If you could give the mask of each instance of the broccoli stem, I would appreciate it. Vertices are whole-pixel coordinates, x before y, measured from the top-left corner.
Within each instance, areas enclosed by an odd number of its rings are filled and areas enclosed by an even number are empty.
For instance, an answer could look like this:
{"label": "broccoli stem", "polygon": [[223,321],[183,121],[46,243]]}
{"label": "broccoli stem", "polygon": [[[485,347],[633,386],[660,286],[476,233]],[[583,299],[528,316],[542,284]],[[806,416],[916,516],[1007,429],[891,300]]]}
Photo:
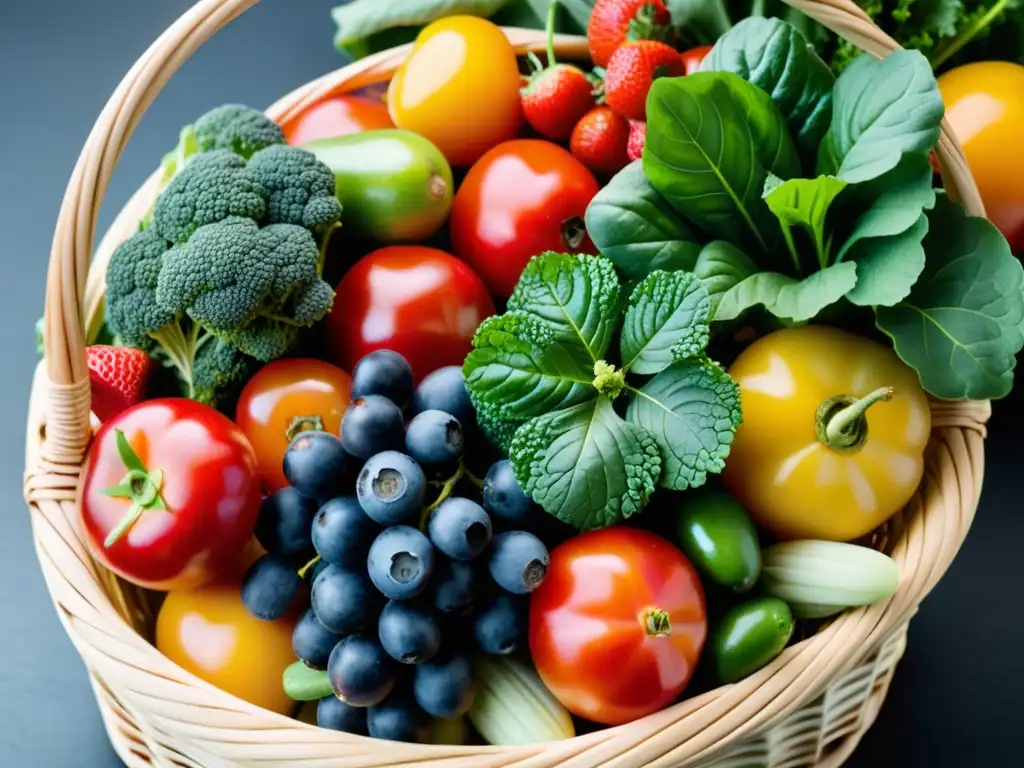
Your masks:
{"label": "broccoli stem", "polygon": [[210,338],[211,334],[201,335],[201,326],[197,323],[193,323],[187,337],[179,322],[175,322],[149,334],[162,348],[168,360],[178,372],[180,378],[187,389],[189,399],[194,398],[195,394],[193,382],[193,368],[197,352]]}

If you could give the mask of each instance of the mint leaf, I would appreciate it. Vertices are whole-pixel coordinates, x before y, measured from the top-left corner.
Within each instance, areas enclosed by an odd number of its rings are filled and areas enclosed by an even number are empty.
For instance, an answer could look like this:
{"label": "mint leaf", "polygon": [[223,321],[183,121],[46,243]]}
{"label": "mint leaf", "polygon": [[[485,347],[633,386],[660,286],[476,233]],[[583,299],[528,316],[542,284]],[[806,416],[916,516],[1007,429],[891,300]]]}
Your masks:
{"label": "mint leaf", "polygon": [[477,330],[473,342],[473,349],[464,361],[463,370],[467,389],[478,402],[501,406],[502,419],[525,419],[587,400],[597,395],[592,385],[593,372],[581,367],[570,351],[557,342],[555,333],[550,326],[532,315],[515,311],[486,319]]}
{"label": "mint leaf", "polygon": [[929,62],[919,51],[898,50],[880,60],[863,53],[849,65],[837,79],[833,93],[833,114],[830,128],[819,149],[818,173],[836,176],[852,184],[876,178],[895,167],[905,154],[915,152],[927,154],[938,141],[944,104]]}
{"label": "mint leaf", "polygon": [[863,306],[892,306],[906,298],[919,278],[926,265],[926,256],[922,241],[929,228],[928,217],[922,213],[916,222],[903,232],[886,237],[874,238],[863,241],[863,246],[855,250],[856,256],[857,284],[845,295],[848,300],[855,304]]}
{"label": "mint leaf", "polygon": [[509,311],[517,311],[535,316],[551,328],[558,342],[584,366],[590,367],[606,353],[618,322],[620,288],[613,264],[607,259],[598,256],[562,254],[549,251],[533,257],[527,265],[507,305]]}
{"label": "mint leaf", "polygon": [[764,90],[780,110],[802,155],[813,157],[829,125],[832,112],[832,92],[834,78],[829,67],[815,52],[801,32],[792,25],[778,18],[752,16],[741,20],[720,38],[701,63],[700,71],[723,71],[732,72]]}
{"label": "mint leaf", "polygon": [[661,460],[655,439],[642,429],[621,419],[615,411],[611,400],[602,396],[593,401],[550,413],[531,420],[518,429],[512,441],[510,457],[516,476],[526,493],[549,513],[582,531],[607,526],[642,510],[653,492],[661,470]]}
{"label": "mint leaf", "polygon": [[985,218],[969,216],[962,207],[940,196],[928,218],[930,228],[923,242],[928,258],[924,269],[909,295],[895,306],[876,308],[876,326],[892,338],[897,355],[917,371],[923,387],[934,396],[949,399],[999,399],[1011,392],[1016,355],[1024,346],[1024,270],[999,231]]}
{"label": "mint leaf", "polygon": [[710,337],[708,322],[710,311],[710,302],[706,288],[696,276],[688,272],[674,272],[656,271],[639,283],[629,297],[622,331],[620,347],[624,370],[645,375],[658,373],[673,363],[700,354],[708,344]]}
{"label": "mint leaf", "polygon": [[740,282],[721,296],[715,315],[715,320],[732,320],[753,306],[762,305],[774,316],[796,322],[803,322],[811,319],[826,307],[838,301],[854,287],[857,281],[856,266],[850,262],[843,262],[828,267],[800,280],[780,273],[770,272],[760,272]]}
{"label": "mint leaf", "polygon": [[729,72],[698,72],[685,77],[655,79],[647,100],[647,134],[642,163],[650,182],[678,212],[715,237],[743,245],[756,254],[771,257],[781,234],[778,223],[762,199],[763,186],[769,172],[783,179],[797,176],[801,167],[786,122],[766,92]]}
{"label": "mint leaf", "polygon": [[737,428],[742,421],[739,387],[721,366],[705,358],[697,358],[677,363],[657,375],[640,390],[635,390],[627,411],[627,420],[641,427],[652,435],[660,447],[664,464],[659,484],[679,491],[703,485],[709,473],[718,473],[723,469]]}
{"label": "mint leaf", "polygon": [[696,236],[663,196],[652,186],[643,170],[642,161],[637,160],[615,175],[590,202],[585,215],[586,230],[601,254],[612,261],[630,279],[641,279],[654,270],[691,269],[700,249]]}
{"label": "mint leaf", "polygon": [[758,272],[758,266],[740,249],[725,241],[712,241],[702,249],[693,268],[694,274],[701,280],[709,294],[710,306],[710,319],[714,320],[721,319],[716,316],[717,309],[723,295],[744,280]]}
{"label": "mint leaf", "polygon": [[847,186],[846,182],[831,176],[820,176],[814,179],[792,179],[784,181],[770,174],[765,184],[764,199],[770,209],[780,221],[794,260],[800,264],[790,231],[794,227],[801,227],[808,232],[814,245],[819,265],[824,266],[828,263],[830,243],[826,233],[826,218],[831,204]]}

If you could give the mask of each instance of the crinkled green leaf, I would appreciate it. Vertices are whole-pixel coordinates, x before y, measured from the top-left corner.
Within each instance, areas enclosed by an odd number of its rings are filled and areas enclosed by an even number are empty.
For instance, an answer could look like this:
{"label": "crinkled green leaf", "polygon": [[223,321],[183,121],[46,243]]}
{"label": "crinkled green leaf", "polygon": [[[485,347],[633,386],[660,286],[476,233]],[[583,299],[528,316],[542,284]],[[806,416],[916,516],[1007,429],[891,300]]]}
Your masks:
{"label": "crinkled green leaf", "polygon": [[[764,198],[769,208],[776,216],[787,233],[794,227],[800,227],[807,231],[814,245],[819,264],[826,265],[829,257],[830,240],[826,227],[826,219],[831,205],[846,187],[846,182],[831,176],[822,176],[812,179],[792,179],[784,181],[770,175],[766,181]],[[792,243],[790,234],[786,241]]]}
{"label": "crinkled green leaf", "polygon": [[702,357],[679,362],[658,374],[634,395],[627,410],[627,420],[651,434],[661,449],[663,463],[660,484],[671,489],[682,490],[703,485],[709,473],[718,473],[723,469],[736,431],[742,420],[739,386],[720,365]]}
{"label": "crinkled green leaf", "polygon": [[708,292],[710,303],[710,320],[717,320],[717,309],[723,295],[747,278],[758,273],[758,267],[745,253],[735,246],[725,241],[711,241],[701,250],[693,270]]}
{"label": "crinkled green leaf", "polygon": [[700,249],[697,238],[668,202],[651,184],[643,170],[642,161],[637,160],[618,173],[593,198],[586,211],[585,221],[588,234],[603,256],[608,257],[629,279],[640,279],[656,269],[691,269]]}
{"label": "crinkled green leaf", "polygon": [[892,338],[897,355],[917,371],[924,388],[934,396],[950,399],[998,399],[1010,393],[1016,356],[1024,346],[1021,328],[1024,323],[1024,270],[999,231],[984,218],[968,216],[963,208],[941,195],[929,216],[929,231],[923,242],[928,262],[908,297],[893,307],[876,308],[876,325]]}
{"label": "crinkled green leaf", "polygon": [[642,510],[653,492],[661,470],[661,459],[655,439],[643,429],[620,418],[608,398],[603,396],[590,402],[555,411],[529,421],[518,429],[512,441],[510,457],[516,476],[525,491],[544,509],[561,520],[582,530],[605,527]]}
{"label": "crinkled green leaf", "polygon": [[905,154],[915,152],[928,153],[938,140],[944,104],[928,60],[918,51],[898,50],[879,60],[866,53],[859,56],[837,79],[833,93],[833,114],[830,128],[819,149],[818,173],[838,176],[851,184],[876,178],[896,167]]}
{"label": "crinkled green leaf", "polygon": [[800,31],[780,18],[752,17],[741,20],[720,38],[701,64],[700,71],[724,71],[736,74],[767,92],[781,112],[802,155],[813,158],[822,139],[829,127],[832,111],[832,92],[834,77],[829,67],[817,54]]}
{"label": "crinkled green leaf", "polygon": [[715,315],[715,320],[732,320],[755,305],[763,305],[769,312],[777,317],[798,322],[810,320],[826,307],[838,301],[852,289],[857,281],[855,264],[842,261],[799,280],[784,274],[773,272],[760,272],[742,281],[721,296]]}
{"label": "crinkled green leaf", "polygon": [[926,266],[926,254],[922,242],[929,228],[928,218],[923,212],[912,226],[899,234],[866,240],[856,251],[857,284],[846,295],[847,300],[862,306],[893,306],[908,296]]}
{"label": "crinkled green leaf", "polygon": [[746,246],[759,256],[772,257],[781,234],[779,224],[761,197],[769,172],[784,179],[799,175],[800,168],[796,150],[782,114],[764,91],[729,72],[698,72],[688,76],[656,79],[647,100],[647,134],[642,166],[652,185],[684,216],[715,237]]}
{"label": "crinkled green leaf", "polygon": [[650,375],[660,372],[675,362],[693,357],[702,353],[711,338],[708,320],[710,312],[710,302],[706,288],[694,274],[680,271],[672,272],[656,271],[639,283],[629,297],[622,330],[620,346],[623,369],[637,374]]}
{"label": "crinkled green leaf", "polygon": [[474,406],[476,417],[476,422],[481,432],[491,444],[499,449],[503,455],[507,456],[515,432],[525,421],[502,417],[501,406],[479,401],[470,390],[470,398]]}
{"label": "crinkled green leaf", "polygon": [[467,388],[478,401],[494,405],[501,404],[503,417],[509,419],[526,419],[593,398],[597,395],[592,385],[593,371],[580,367],[577,359],[559,343],[551,327],[531,314],[513,311],[502,315],[488,318],[478,329],[473,341],[474,348],[463,363],[463,371]]}
{"label": "crinkled green leaf", "polygon": [[508,310],[531,314],[543,321],[552,329],[558,342],[571,352],[582,365],[592,364],[605,355],[618,322],[620,287],[612,262],[599,256],[546,252],[530,259],[508,303]]}
{"label": "crinkled green leaf", "polygon": [[445,16],[466,15],[489,17],[501,8],[508,0],[352,0],[332,9],[331,14],[337,28],[334,39],[337,48],[347,48],[370,36],[383,31],[399,27],[420,27]]}

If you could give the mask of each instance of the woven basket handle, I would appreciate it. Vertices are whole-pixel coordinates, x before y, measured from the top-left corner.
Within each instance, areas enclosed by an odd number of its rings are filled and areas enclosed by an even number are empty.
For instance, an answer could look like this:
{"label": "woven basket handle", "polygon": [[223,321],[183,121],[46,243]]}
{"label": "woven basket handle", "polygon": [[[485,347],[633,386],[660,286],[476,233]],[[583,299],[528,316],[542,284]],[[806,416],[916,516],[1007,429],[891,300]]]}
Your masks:
{"label": "woven basket handle", "polygon": [[[126,75],[98,118],[78,159],[62,203],[51,251],[45,302],[45,358],[50,387],[44,456],[51,463],[78,466],[90,437],[89,389],[85,353],[85,290],[98,212],[114,168],[138,121],[164,85],[188,57],[222,27],[259,0],[201,0],[175,22],[145,52]],[[785,0],[793,6],[873,55],[883,56],[900,46],[880,29],[851,0]],[[981,200],[960,147],[945,121],[937,150],[947,191],[973,214],[984,215]],[[405,57],[408,46],[371,57],[362,70],[369,77],[393,69],[396,57]],[[519,47],[533,47],[543,43],[543,33],[535,30],[509,30],[509,35]],[[315,82],[295,109],[319,97]],[[577,39],[575,48],[584,50]]]}

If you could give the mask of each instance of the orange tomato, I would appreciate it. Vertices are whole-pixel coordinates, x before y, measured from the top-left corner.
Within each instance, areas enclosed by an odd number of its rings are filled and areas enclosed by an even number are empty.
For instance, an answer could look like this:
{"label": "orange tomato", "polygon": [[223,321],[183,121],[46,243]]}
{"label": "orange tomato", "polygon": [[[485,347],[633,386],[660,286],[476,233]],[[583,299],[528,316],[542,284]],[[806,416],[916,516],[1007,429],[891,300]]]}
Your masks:
{"label": "orange tomato", "polygon": [[395,125],[423,135],[437,146],[453,166],[468,167],[489,149],[517,135],[521,119],[520,94],[521,79],[515,52],[500,28],[485,19],[466,16],[452,16],[432,22],[419,33],[411,53],[393,77],[387,92],[388,110]]}
{"label": "orange tomato", "polygon": [[334,137],[367,131],[394,127],[386,106],[382,101],[374,101],[365,97],[344,95],[329,97],[312,105],[281,124],[286,142],[291,145],[300,145],[315,139]]}
{"label": "orange tomato", "polygon": [[284,487],[288,484],[283,472],[283,457],[293,436],[304,429],[318,427],[338,435],[342,417],[350,401],[350,376],[346,371],[318,359],[293,358],[274,361],[265,366],[247,383],[238,401],[235,421],[256,451],[258,474],[264,489],[269,493]]}
{"label": "orange tomato", "polygon": [[166,657],[197,677],[243,700],[276,713],[290,715],[296,705],[284,692],[282,678],[284,671],[295,659],[291,641],[295,620],[263,621],[249,615],[241,601],[240,585],[236,580],[190,590],[169,592],[159,612],[156,624],[156,647]]}
{"label": "orange tomato", "polygon": [[999,228],[1017,254],[1024,252],[1024,154],[1019,151],[1019,132],[1024,124],[1024,67],[1010,62],[989,61],[970,63],[947,71],[937,79],[946,108],[946,117],[964,149],[965,155],[984,202],[988,218]]}

